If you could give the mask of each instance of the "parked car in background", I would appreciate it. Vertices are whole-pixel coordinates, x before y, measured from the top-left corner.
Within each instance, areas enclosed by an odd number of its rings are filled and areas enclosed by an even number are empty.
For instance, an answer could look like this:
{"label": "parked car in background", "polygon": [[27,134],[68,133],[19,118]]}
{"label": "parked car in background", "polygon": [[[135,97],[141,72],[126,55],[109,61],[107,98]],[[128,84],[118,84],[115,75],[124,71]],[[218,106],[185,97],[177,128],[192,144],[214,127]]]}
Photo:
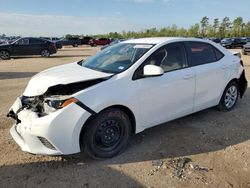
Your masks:
{"label": "parked car in background", "polygon": [[9,43],[6,41],[8,40],[3,39],[0,39],[0,45],[3,44]]}
{"label": "parked car in background", "polygon": [[57,43],[62,45],[63,46],[69,46],[78,47],[76,46],[81,45],[81,40],[78,38],[70,38],[66,39],[68,38],[65,38],[58,40]]}
{"label": "parked car in background", "polygon": [[89,44],[89,41],[94,38],[90,37],[86,36],[87,37],[83,37],[83,39],[80,39],[82,45],[83,44]]}
{"label": "parked car in background", "polygon": [[21,38],[9,44],[0,45],[0,58],[3,59],[8,59],[12,56],[29,55],[40,55],[43,57],[48,57],[52,54],[56,53],[57,51],[55,44],[56,43],[54,43],[50,41],[38,38],[27,37],[25,38]]}
{"label": "parked car in background", "polygon": [[219,38],[207,38],[210,40],[216,43],[220,43],[221,41],[221,39]]}
{"label": "parked car in background", "polygon": [[245,40],[242,38],[226,38],[221,41],[221,45],[227,48],[232,48],[230,49],[234,48],[238,48],[238,47],[242,48],[244,44],[245,45],[247,43],[246,40]]}
{"label": "parked car in background", "polygon": [[232,44],[232,39],[230,38],[225,38],[223,39],[222,39],[220,43],[223,47],[227,48],[231,48]]}
{"label": "parked car in background", "polygon": [[62,48],[62,44],[58,43],[58,42],[60,39],[56,37],[39,37],[42,39],[48,40],[55,43],[57,49],[61,49]]}
{"label": "parked car in background", "polygon": [[112,42],[108,44],[101,47],[101,51],[102,50],[108,47],[116,44],[122,42],[126,40],[124,39],[116,39],[112,40]]}
{"label": "parked car in background", "polygon": [[90,44],[93,48],[93,46],[102,45],[106,45],[110,43],[112,41],[110,39],[106,38],[100,38],[98,39],[91,39],[89,42],[89,46]]}
{"label": "parked car in background", "polygon": [[125,41],[110,47],[85,60],[55,67],[41,72],[31,78],[23,94],[18,97],[7,114],[16,120],[10,131],[11,135],[23,151],[35,154],[52,155],[66,155],[81,152],[85,152],[93,158],[110,158],[122,152],[128,144],[132,134],[138,133],[148,128],[215,106],[222,111],[231,111],[237,103],[238,98],[243,96],[247,86],[243,64],[240,59],[221,46],[207,40],[188,38],[144,38]]}
{"label": "parked car in background", "polygon": [[243,55],[248,55],[246,54],[250,53],[250,42],[246,43],[248,44],[243,45],[242,52]]}

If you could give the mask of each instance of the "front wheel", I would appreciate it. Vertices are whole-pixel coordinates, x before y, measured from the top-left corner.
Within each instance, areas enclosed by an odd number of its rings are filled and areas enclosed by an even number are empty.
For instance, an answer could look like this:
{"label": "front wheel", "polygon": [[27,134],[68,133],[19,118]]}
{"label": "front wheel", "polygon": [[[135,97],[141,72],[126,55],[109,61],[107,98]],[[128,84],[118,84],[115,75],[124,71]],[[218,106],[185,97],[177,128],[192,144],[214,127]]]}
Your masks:
{"label": "front wheel", "polygon": [[50,55],[50,51],[46,49],[45,49],[41,51],[41,56],[44,57],[49,57]]}
{"label": "front wheel", "polygon": [[129,141],[131,134],[131,123],[129,118],[126,113],[116,108],[111,108],[101,112],[89,122],[85,126],[84,132],[81,139],[81,146],[84,151],[90,156],[95,159],[110,158],[122,152],[126,147]]}
{"label": "front wheel", "polygon": [[218,104],[218,109],[222,111],[229,111],[233,109],[237,102],[239,94],[238,86],[237,82],[231,82],[227,85],[226,89],[225,89],[220,101],[219,106]]}
{"label": "front wheel", "polygon": [[6,60],[10,58],[10,53],[7,51],[4,50],[0,51],[0,58],[4,60]]}

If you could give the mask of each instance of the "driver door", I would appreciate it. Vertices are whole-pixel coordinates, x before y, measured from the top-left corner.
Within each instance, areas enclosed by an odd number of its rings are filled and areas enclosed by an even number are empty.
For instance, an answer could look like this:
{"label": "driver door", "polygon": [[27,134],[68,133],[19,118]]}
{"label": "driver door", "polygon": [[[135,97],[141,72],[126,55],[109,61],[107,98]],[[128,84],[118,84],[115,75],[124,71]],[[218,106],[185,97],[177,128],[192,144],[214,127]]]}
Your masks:
{"label": "driver door", "polygon": [[23,38],[19,40],[14,44],[13,51],[13,55],[29,55],[30,53],[31,48],[29,44],[29,39],[27,38]]}
{"label": "driver door", "polygon": [[[193,112],[194,105],[195,83],[195,74],[193,69],[188,67],[187,57],[183,43],[172,43],[162,47],[155,52],[139,67],[135,73],[135,81],[138,86],[137,100],[139,104],[140,112],[140,116],[142,121],[142,125],[146,128],[171,120],[185,115]],[[143,77],[143,66],[150,64],[159,66],[163,69],[165,73],[161,76],[149,77]]]}

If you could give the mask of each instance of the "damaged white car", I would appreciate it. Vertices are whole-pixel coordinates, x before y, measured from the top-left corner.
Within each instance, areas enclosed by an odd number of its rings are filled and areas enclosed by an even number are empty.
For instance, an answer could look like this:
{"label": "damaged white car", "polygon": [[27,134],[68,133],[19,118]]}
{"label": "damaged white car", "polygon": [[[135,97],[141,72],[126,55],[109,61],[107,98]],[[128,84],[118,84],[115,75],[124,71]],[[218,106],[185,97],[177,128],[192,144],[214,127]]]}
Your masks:
{"label": "damaged white car", "polygon": [[221,46],[206,40],[187,38],[146,38],[125,41],[116,45],[107,48],[87,60],[55,67],[41,72],[33,77],[29,82],[23,94],[18,98],[10,109],[8,115],[16,120],[16,124],[12,126],[10,132],[13,138],[23,150],[34,154],[57,155],[63,155],[84,152],[95,158],[107,158],[115,156],[125,149],[131,135],[142,131],[147,128],[214,106],[224,111],[231,110],[236,104],[238,96],[242,97],[247,87],[247,82],[245,75],[242,61]]}

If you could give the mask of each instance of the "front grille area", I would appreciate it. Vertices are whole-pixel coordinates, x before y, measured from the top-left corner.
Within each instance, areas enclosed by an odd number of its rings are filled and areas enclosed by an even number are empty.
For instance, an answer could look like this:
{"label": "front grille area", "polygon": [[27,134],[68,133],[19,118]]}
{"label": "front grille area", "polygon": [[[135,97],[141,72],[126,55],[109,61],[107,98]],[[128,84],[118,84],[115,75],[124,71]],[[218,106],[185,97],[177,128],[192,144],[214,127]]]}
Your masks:
{"label": "front grille area", "polygon": [[47,139],[42,137],[38,137],[38,138],[42,143],[43,145],[50,149],[55,150],[57,149],[47,140]]}

